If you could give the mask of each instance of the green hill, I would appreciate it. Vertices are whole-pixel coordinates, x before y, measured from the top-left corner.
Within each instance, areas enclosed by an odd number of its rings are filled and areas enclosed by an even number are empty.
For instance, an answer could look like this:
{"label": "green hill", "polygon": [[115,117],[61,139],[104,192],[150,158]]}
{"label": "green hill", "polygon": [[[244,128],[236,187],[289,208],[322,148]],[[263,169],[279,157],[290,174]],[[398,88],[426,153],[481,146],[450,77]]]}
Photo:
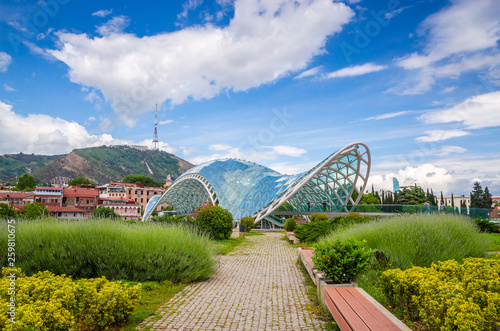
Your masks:
{"label": "green hill", "polygon": [[[32,176],[36,179],[38,184],[47,184],[54,178],[59,176],[72,178],[79,177],[86,177],[98,184],[102,184],[113,181],[119,181],[127,175],[144,175],[152,178],[156,181],[164,183],[167,175],[175,178],[193,166],[192,164],[166,152],[154,150],[141,150],[126,146],[102,146],[89,148],[77,149],[66,155],[58,156],[31,156],[37,157],[38,163],[45,163],[31,171]],[[14,158],[18,163],[13,162],[11,157],[4,165],[0,163],[0,182],[11,180],[27,171],[11,176],[11,170],[20,166],[18,158]]]}
{"label": "green hill", "polygon": [[62,156],[60,155],[46,156],[42,155],[26,154],[20,153],[18,154],[10,154],[0,155],[0,182],[4,183],[11,181],[16,181],[18,177],[26,173],[31,173],[35,171],[44,166],[47,162],[56,159]]}

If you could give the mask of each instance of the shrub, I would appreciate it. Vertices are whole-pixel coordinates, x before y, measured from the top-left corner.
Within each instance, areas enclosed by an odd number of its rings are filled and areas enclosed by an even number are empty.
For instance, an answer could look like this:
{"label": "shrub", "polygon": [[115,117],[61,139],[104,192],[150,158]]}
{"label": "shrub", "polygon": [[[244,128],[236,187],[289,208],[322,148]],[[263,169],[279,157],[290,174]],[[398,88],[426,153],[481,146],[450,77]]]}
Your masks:
{"label": "shrub", "polygon": [[98,218],[111,218],[115,219],[120,218],[120,216],[114,212],[113,208],[109,207],[104,207],[106,206],[103,205],[99,206],[93,211],[92,216]]}
{"label": "shrub", "polygon": [[4,275],[0,281],[0,330],[73,330],[77,328],[87,330],[106,330],[116,325],[124,324],[138,303],[140,284],[132,287],[126,287],[118,283],[110,282],[104,278],[92,279],[82,279],[75,282],[69,277],[55,275],[47,271],[40,272],[28,278],[18,270],[16,280],[15,323],[8,322],[8,316],[10,297],[9,293],[10,281],[6,276],[11,273],[5,267],[3,271]]}
{"label": "shrub", "polygon": [[296,224],[296,220],[294,218],[290,218],[286,220],[284,225],[284,229],[289,232],[293,232],[295,230]]}
{"label": "shrub", "polygon": [[240,220],[240,224],[243,224],[245,227],[245,232],[249,232],[253,229],[255,228],[255,221],[253,218],[249,217],[245,217]]}
{"label": "shrub", "polygon": [[233,225],[233,218],[230,212],[218,206],[211,205],[203,208],[199,210],[196,219],[196,223],[199,228],[210,236],[210,238],[217,240],[222,240],[229,239],[232,233]]}
{"label": "shrub", "polygon": [[312,214],[310,218],[310,222],[321,221],[327,221],[329,218],[326,214],[322,213],[314,213],[316,214]]}
{"label": "shrub", "polygon": [[340,229],[326,236],[323,240],[334,240],[338,238],[354,238],[359,241],[366,241],[365,247],[375,249],[388,258],[393,266],[405,269],[414,266],[428,267],[434,262],[454,259],[460,261],[467,257],[484,257],[488,246],[485,236],[480,233],[475,225],[467,218],[456,215],[411,214],[383,219],[368,223]]}
{"label": "shrub", "polygon": [[415,267],[406,270],[394,269],[384,272],[379,279],[382,290],[387,299],[388,303],[407,318],[422,325],[422,329],[429,330],[498,330],[500,318],[500,259],[494,259],[466,258],[462,266],[456,260],[434,263],[428,268]]}
{"label": "shrub", "polygon": [[306,242],[310,243],[315,242],[321,237],[324,236],[342,226],[345,226],[349,224],[352,224],[368,222],[372,220],[372,218],[364,217],[360,215],[362,217],[358,217],[355,215],[350,216],[350,215],[335,218],[331,220],[324,220],[306,223],[300,225],[295,228],[294,233],[295,237],[299,239],[302,242]]}
{"label": "shrub", "polygon": [[500,225],[496,223],[494,223],[488,220],[480,218],[479,216],[479,218],[472,219],[482,232],[493,233],[500,233]]}
{"label": "shrub", "polygon": [[369,264],[373,250],[363,247],[362,243],[356,241],[352,239],[342,240],[338,239],[334,241],[324,241],[314,245],[314,254],[312,258],[315,267],[324,273],[327,278],[331,278],[337,283],[347,283],[355,279],[357,275],[363,271]]}
{"label": "shrub", "polygon": [[[213,274],[216,263],[209,239],[203,235],[199,235],[192,230],[183,226],[146,223],[131,224],[107,220],[63,221],[51,221],[17,222],[16,227],[16,264],[29,276],[43,270],[48,270],[56,274],[65,274],[77,278],[92,278],[104,276],[108,279],[124,279],[134,281],[158,281],[169,280],[173,282],[187,282],[207,279]],[[1,251],[0,262],[2,266],[7,266],[7,224],[0,224],[0,243]]]}

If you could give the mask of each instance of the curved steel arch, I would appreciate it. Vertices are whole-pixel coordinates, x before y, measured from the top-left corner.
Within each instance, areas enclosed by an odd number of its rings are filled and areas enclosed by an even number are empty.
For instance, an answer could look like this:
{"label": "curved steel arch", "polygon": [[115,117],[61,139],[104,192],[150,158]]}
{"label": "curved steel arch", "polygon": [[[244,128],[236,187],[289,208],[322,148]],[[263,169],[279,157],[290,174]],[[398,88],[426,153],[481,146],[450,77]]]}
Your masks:
{"label": "curved steel arch", "polygon": [[[166,203],[171,204],[178,213],[191,213],[205,204],[218,204],[232,213],[235,220],[247,216],[253,216],[257,223],[268,216],[287,200],[292,207],[305,211],[307,201],[314,201],[318,202],[327,201],[329,206],[337,211],[347,211],[350,205],[355,206],[359,201],[367,183],[371,165],[371,159],[368,147],[359,141],[348,145],[334,153],[309,171],[293,176],[283,175],[271,169],[247,161],[231,159],[210,161],[192,168],[182,175],[167,189],[148,214],[144,215],[143,220],[148,220],[152,212],[159,204]],[[358,193],[358,197],[355,202],[351,196],[355,189]]]}

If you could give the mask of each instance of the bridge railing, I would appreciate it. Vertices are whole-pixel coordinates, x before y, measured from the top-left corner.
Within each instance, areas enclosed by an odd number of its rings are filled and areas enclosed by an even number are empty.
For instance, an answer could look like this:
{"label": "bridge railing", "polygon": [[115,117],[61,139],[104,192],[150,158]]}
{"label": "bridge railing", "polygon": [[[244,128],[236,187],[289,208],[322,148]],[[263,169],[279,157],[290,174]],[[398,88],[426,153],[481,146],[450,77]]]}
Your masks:
{"label": "bridge railing", "polygon": [[[349,211],[361,213],[396,213],[400,214],[411,213],[427,213],[427,208],[423,205],[383,204],[385,205],[357,205],[353,208],[352,206],[346,206]],[[474,218],[479,218],[496,220],[500,221],[497,211],[493,208],[489,209],[457,207],[446,206],[443,214],[452,214],[465,215]],[[319,213],[328,212],[342,212],[347,210],[343,210],[338,206],[333,206],[329,204],[324,205],[319,203],[318,204],[304,205],[297,205],[293,206],[289,205],[283,205],[279,207],[278,212],[288,211],[293,212]],[[430,206],[428,213],[441,214],[439,206]]]}

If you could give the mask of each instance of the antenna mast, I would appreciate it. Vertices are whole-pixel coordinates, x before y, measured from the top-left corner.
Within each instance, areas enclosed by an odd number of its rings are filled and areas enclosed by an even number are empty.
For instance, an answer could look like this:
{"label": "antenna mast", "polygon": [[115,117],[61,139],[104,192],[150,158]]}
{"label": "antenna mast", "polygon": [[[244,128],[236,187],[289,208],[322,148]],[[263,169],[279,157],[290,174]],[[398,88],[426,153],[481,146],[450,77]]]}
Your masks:
{"label": "antenna mast", "polygon": [[158,136],[157,131],[157,123],[158,125],[157,118],[157,104],[156,102],[155,116],[155,120],[154,124],[155,126],[154,131],[154,135],[152,143],[152,150],[158,150],[159,148]]}

